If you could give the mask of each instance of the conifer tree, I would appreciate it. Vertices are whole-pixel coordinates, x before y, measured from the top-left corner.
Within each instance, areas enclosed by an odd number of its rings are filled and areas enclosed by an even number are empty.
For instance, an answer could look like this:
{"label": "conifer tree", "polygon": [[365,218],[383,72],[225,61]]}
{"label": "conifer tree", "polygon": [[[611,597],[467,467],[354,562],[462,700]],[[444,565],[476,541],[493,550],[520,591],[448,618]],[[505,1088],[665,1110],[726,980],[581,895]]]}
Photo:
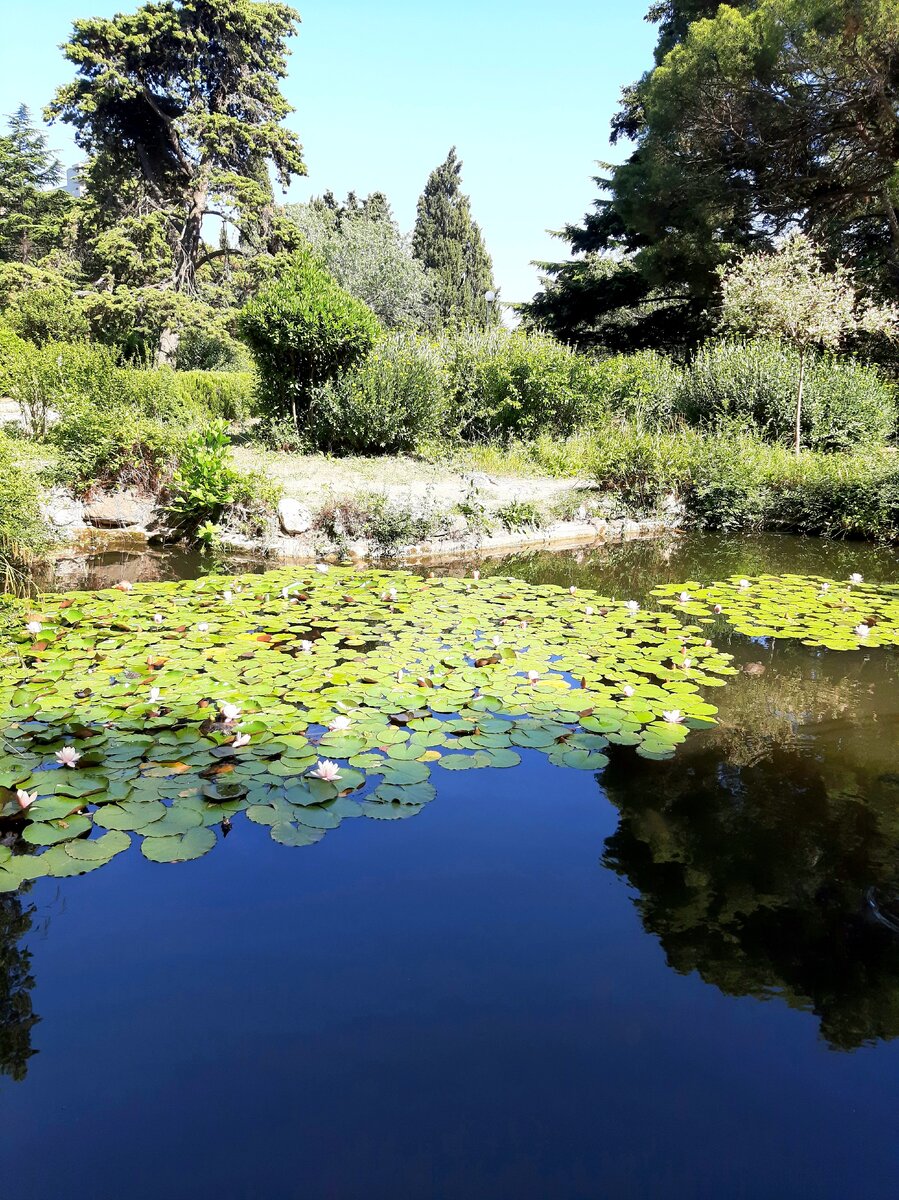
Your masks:
{"label": "conifer tree", "polygon": [[497,322],[498,312],[494,298],[488,299],[488,293],[495,293],[492,264],[479,227],[472,217],[469,198],[461,192],[461,163],[453,147],[444,163],[432,172],[418,203],[412,246],[413,254],[433,276],[437,315],[444,325],[488,326]]}

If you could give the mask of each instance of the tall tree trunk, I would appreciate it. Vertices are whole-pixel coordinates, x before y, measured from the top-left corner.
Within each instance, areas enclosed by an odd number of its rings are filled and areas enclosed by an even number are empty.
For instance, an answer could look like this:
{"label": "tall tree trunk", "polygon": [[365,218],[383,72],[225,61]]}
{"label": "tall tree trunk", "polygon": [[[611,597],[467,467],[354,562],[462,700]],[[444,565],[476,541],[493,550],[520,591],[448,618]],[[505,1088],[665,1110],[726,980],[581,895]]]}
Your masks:
{"label": "tall tree trunk", "polygon": [[208,203],[208,186],[205,179],[198,183],[190,196],[189,208],[176,252],[174,280],[175,290],[181,292],[192,292],[196,285],[196,273],[203,246],[202,235],[202,226]]}
{"label": "tall tree trunk", "polygon": [[805,375],[806,355],[806,350],[803,348],[800,354],[800,365],[799,380],[796,401],[795,428],[795,452],[798,456],[801,451],[801,425]]}

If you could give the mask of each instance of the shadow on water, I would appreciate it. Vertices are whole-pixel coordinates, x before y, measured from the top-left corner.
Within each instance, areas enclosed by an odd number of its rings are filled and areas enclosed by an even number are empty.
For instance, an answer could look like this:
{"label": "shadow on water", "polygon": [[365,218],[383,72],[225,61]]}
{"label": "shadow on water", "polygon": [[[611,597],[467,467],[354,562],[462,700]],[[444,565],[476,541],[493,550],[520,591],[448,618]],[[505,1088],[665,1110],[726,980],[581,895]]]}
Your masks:
{"label": "shadow on water", "polygon": [[777,998],[817,1015],[822,1036],[833,1049],[847,1050],[899,1035],[899,940],[890,914],[899,900],[899,780],[896,747],[899,736],[899,673],[896,656],[817,653],[783,643],[764,652],[767,669],[763,677],[740,676],[720,692],[720,727],[691,737],[674,760],[658,764],[618,755],[598,782],[619,811],[619,827],[606,843],[602,863],[630,882],[645,929],[660,940],[670,966],[684,975],[693,971],[727,995]]}

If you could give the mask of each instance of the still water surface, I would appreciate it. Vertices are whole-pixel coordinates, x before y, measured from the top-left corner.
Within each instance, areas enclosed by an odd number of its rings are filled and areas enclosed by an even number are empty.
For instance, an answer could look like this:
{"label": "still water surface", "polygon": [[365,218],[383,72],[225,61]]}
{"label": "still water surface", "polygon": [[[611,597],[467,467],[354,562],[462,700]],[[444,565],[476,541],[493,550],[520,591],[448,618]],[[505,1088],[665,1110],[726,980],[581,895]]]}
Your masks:
{"label": "still water surface", "polygon": [[[555,768],[533,752],[513,771],[434,772],[439,798],[408,822],[351,821],[316,846],[290,850],[244,819],[213,855],[174,868],[151,864],[132,851],[82,879],[43,880],[0,912],[0,1104],[5,1152],[0,1184],[2,1200],[282,1200],[539,1200],[895,1197],[899,1158],[899,656],[882,650],[845,654],[733,638],[738,664],[762,664],[713,692],[722,724],[691,736],[672,762],[642,761],[622,747],[603,776]],[[655,583],[786,570],[896,582],[899,566],[890,551],[787,538],[731,539],[691,537],[672,544],[640,543],[589,553],[514,559],[482,569],[642,598]],[[188,568],[171,559],[130,565],[174,575]]]}

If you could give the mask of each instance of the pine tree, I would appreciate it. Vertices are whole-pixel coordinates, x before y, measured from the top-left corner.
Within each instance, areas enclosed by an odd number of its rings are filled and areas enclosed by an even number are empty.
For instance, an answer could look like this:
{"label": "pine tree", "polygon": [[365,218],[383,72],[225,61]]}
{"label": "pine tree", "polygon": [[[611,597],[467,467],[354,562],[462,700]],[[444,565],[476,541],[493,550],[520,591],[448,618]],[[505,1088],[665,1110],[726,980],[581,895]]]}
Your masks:
{"label": "pine tree", "polygon": [[62,245],[66,235],[71,198],[63,189],[57,187],[62,175],[60,164],[48,148],[45,135],[34,127],[29,111],[23,105],[8,119],[8,134],[0,136],[0,259],[31,263]]}
{"label": "pine tree", "polygon": [[497,306],[486,295],[495,291],[491,261],[479,227],[472,217],[469,198],[461,192],[461,164],[453,147],[444,163],[433,171],[419,200],[412,244],[413,254],[432,275],[435,288],[437,313],[442,323],[448,325],[488,326],[497,322]]}

